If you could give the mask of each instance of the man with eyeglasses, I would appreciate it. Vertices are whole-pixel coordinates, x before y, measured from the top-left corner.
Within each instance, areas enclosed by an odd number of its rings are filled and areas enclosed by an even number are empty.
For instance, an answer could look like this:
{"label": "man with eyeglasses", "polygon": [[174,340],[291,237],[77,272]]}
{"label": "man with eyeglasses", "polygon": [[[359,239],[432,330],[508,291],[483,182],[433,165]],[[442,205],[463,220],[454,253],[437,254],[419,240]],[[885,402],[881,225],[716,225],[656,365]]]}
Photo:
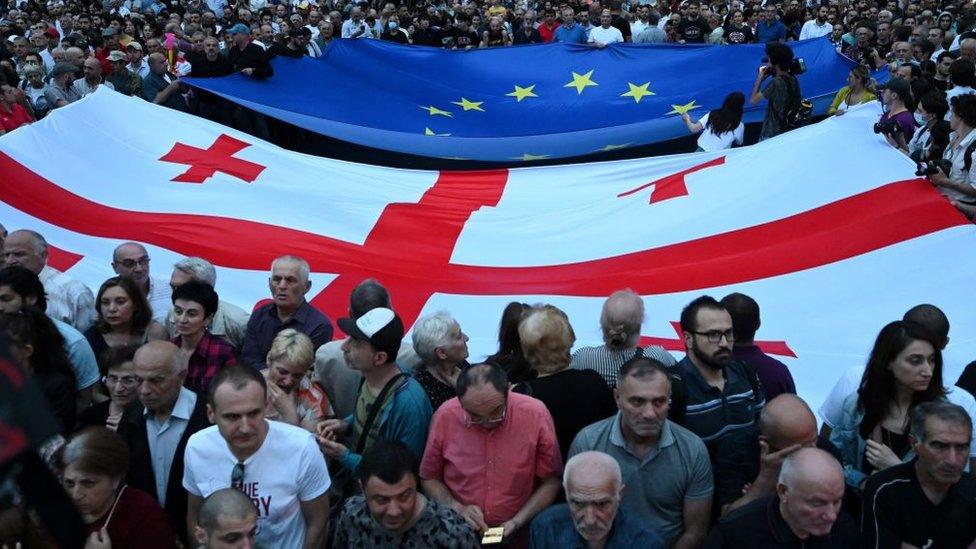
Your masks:
{"label": "man with eyeglasses", "polygon": [[700,296],[687,305],[681,313],[680,322],[687,355],[674,368],[680,387],[675,391],[682,395],[683,411],[673,406],[671,412],[681,425],[701,437],[709,451],[715,479],[715,495],[713,503],[716,509],[739,498],[743,485],[758,474],[759,448],[756,424],[765,402],[763,391],[755,373],[743,364],[732,359],[732,347],[735,340],[731,315],[723,305],[710,296]]}
{"label": "man with eyeglasses", "polygon": [[133,280],[147,298],[153,313],[153,319],[161,324],[165,323],[172,306],[171,299],[171,290],[165,281],[150,277],[150,258],[146,249],[141,244],[134,242],[126,242],[115,248],[111,265],[116,275],[128,277]]}
{"label": "man with eyeglasses", "polygon": [[531,548],[536,549],[560,549],[574,547],[592,547],[656,549],[665,547],[662,538],[629,511],[621,508],[624,485],[621,470],[614,458],[602,452],[588,451],[575,455],[567,461],[563,479],[563,485],[568,503],[552,506],[537,517],[531,524]]}
{"label": "man with eyeglasses", "polygon": [[187,495],[182,486],[184,470],[184,455],[190,436],[209,425],[205,400],[183,386],[187,371],[186,363],[179,358],[179,347],[168,341],[152,341],[137,349],[133,360],[139,400],[124,412],[117,431],[129,447],[131,460],[127,483],[155,496],[167,514],[174,530],[183,542],[187,542]]}
{"label": "man with eyeglasses", "polygon": [[529,524],[535,516],[552,504],[559,492],[562,460],[551,415],[543,403],[529,396],[510,392],[507,375],[502,367],[496,364],[478,364],[461,371],[457,381],[457,396],[443,404],[435,413],[420,469],[423,489],[428,496],[460,513],[479,533],[498,527],[503,528],[503,541],[518,547],[527,542]]}
{"label": "man with eyeglasses", "polygon": [[192,436],[186,448],[186,463],[182,486],[190,494],[186,518],[187,527],[196,528],[204,498],[223,488],[236,488],[249,497],[258,513],[256,543],[262,547],[308,549],[324,547],[328,531],[330,478],[326,464],[312,434],[302,428],[278,421],[268,421],[265,417],[267,398],[267,382],[260,372],[249,366],[236,365],[221,369],[211,384],[206,413],[214,425]]}
{"label": "man with eyeglasses", "polygon": [[620,504],[640,523],[651,529],[663,539],[665,546],[681,548],[696,547],[704,540],[708,530],[713,490],[712,470],[706,447],[698,436],[668,419],[673,382],[667,367],[657,359],[638,355],[624,363],[620,369],[615,397],[619,412],[613,416],[587,426],[577,434],[569,450],[570,462],[582,453],[599,452],[609,455],[617,462],[624,478]]}

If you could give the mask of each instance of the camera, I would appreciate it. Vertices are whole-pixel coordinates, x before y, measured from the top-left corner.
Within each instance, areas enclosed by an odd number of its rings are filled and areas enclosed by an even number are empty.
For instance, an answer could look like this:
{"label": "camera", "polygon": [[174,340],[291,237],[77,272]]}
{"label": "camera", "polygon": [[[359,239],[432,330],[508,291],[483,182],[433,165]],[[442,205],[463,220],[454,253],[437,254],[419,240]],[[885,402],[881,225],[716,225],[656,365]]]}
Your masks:
{"label": "camera", "polygon": [[938,159],[938,160],[927,162],[916,161],[916,176],[928,176],[938,174],[940,171],[945,174],[948,175],[951,171],[952,166],[951,161],[944,159]]}
{"label": "camera", "polygon": [[892,135],[899,131],[899,127],[896,121],[889,119],[887,120],[879,121],[873,125],[873,132],[876,134]]}
{"label": "camera", "polygon": [[[793,75],[796,76],[806,73],[807,67],[804,58],[797,57],[792,60],[788,72]],[[773,74],[772,66],[768,57],[762,57],[760,64],[760,72],[765,71],[765,76],[772,76]]]}

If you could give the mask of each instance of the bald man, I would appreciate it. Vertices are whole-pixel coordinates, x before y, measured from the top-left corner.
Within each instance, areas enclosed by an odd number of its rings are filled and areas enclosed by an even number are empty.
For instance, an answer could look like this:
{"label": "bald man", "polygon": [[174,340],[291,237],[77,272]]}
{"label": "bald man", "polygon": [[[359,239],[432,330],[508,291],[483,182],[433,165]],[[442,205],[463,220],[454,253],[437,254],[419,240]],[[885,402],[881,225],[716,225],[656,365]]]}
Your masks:
{"label": "bald man", "polygon": [[198,523],[194,530],[194,536],[201,549],[254,549],[258,517],[255,505],[240,489],[224,488],[213,493],[204,499],[199,511]]}
{"label": "bald man", "polygon": [[664,544],[660,536],[620,507],[624,487],[620,467],[614,458],[602,452],[587,451],[575,455],[567,463],[564,470],[563,482],[567,503],[553,506],[542,513],[532,522],[530,547],[536,549],[560,549],[568,547],[639,548],[663,548]]}
{"label": "bald man", "polygon": [[976,39],[972,38],[967,38],[960,41],[959,46],[959,59],[967,59],[976,63]]}
{"label": "bald man", "polygon": [[143,98],[153,103],[169,107],[178,111],[189,112],[186,102],[180,91],[181,83],[177,77],[168,71],[169,66],[166,56],[161,53],[151,53],[148,59],[150,73],[142,79],[142,90]]}
{"label": "bald man", "polygon": [[814,448],[802,448],[789,455],[783,462],[779,475],[775,495],[754,501],[722,519],[712,530],[704,547],[710,549],[750,547],[789,547],[845,549],[859,547],[859,531],[854,521],[840,510],[845,490],[843,471],[838,461],[827,452]]}
{"label": "bald man", "polygon": [[[600,326],[605,344],[599,346],[583,347],[573,353],[571,366],[576,369],[591,369],[600,374],[612,389],[617,387],[618,372],[621,366],[637,354],[640,337],[641,326],[645,316],[645,308],[641,296],[629,289],[616,291],[608,297],[603,306],[600,319]],[[648,345],[639,349],[640,353],[661,363],[667,367],[672,367],[677,363],[673,356],[662,347],[655,345]]]}
{"label": "bald man", "polygon": [[150,257],[144,246],[135,242],[125,242],[114,249],[111,266],[116,274],[131,278],[143,292],[149,302],[153,312],[153,319],[160,323],[165,325],[172,305],[172,289],[167,282],[152,278],[150,274]]}
{"label": "bald man", "polygon": [[96,316],[92,291],[83,283],[48,265],[48,245],[43,236],[33,230],[15,230],[8,235],[4,243],[4,258],[6,266],[20,265],[37,274],[43,284],[47,300],[46,315],[71,325],[83,334],[92,324]]}
{"label": "bald man", "polygon": [[182,486],[185,447],[191,435],[209,426],[205,400],[183,386],[186,373],[186,364],[178,358],[179,347],[167,341],[152,341],[139,348],[133,359],[139,400],[127,409],[119,423],[118,432],[127,443],[131,453],[131,462],[128,477],[129,484],[155,496],[166,512],[174,529],[185,544],[187,540],[187,495]]}
{"label": "bald man", "polygon": [[102,66],[99,60],[94,57],[89,57],[83,61],[82,69],[84,76],[75,80],[73,86],[80,96],[84,97],[92,93],[101,85],[103,85],[114,90],[114,85],[110,82],[105,82],[102,73]]}
{"label": "bald man", "polygon": [[796,395],[785,393],[768,402],[761,415],[758,424],[761,455],[759,473],[742,497],[723,507],[723,515],[758,499],[774,495],[783,460],[800,448],[817,446],[818,435],[816,418],[807,404]]}

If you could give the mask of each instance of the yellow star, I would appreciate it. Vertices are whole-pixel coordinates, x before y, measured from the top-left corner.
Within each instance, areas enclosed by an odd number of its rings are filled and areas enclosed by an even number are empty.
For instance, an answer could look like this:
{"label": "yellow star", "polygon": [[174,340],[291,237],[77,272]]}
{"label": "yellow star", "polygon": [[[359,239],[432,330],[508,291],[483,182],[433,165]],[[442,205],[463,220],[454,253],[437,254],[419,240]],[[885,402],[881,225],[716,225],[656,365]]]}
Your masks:
{"label": "yellow star", "polygon": [[464,111],[473,110],[484,112],[484,109],[480,108],[483,102],[478,102],[470,101],[463,97],[459,100],[451,103],[462,107]]}
{"label": "yellow star", "polygon": [[449,117],[453,117],[453,114],[448,111],[442,110],[436,107],[432,106],[420,106],[418,107],[424,110],[427,110],[431,116],[439,115]]}
{"label": "yellow star", "polygon": [[700,106],[695,104],[696,103],[694,100],[684,105],[676,105],[672,104],[672,110],[666,113],[666,115],[674,114],[683,115],[694,109],[701,108]]}
{"label": "yellow star", "polygon": [[448,133],[436,133],[428,127],[425,127],[425,132],[423,133],[427,136],[449,136],[452,134]]}
{"label": "yellow star", "polygon": [[519,102],[528,97],[539,97],[533,91],[536,85],[534,84],[526,87],[521,87],[517,85],[514,85],[514,91],[506,94],[506,96],[511,96],[516,98],[518,103]]}
{"label": "yellow star", "polygon": [[621,97],[633,97],[638,104],[644,96],[652,95],[656,95],[655,93],[648,90],[649,82],[647,82],[639,86],[632,83],[628,83],[629,91],[621,94]]}
{"label": "yellow star", "polygon": [[526,153],[519,157],[512,157],[512,159],[524,161],[540,160],[549,158],[551,155],[534,155]]}
{"label": "yellow star", "polygon": [[625,143],[623,144],[609,144],[601,149],[597,149],[602,152],[615,150],[619,149],[626,148],[632,145],[632,143]]}
{"label": "yellow star", "polygon": [[572,82],[565,84],[564,87],[572,87],[576,88],[578,94],[582,94],[584,88],[591,86],[598,86],[597,82],[592,82],[591,77],[594,71],[592,70],[583,75],[581,75],[575,72],[572,72],[573,78]]}

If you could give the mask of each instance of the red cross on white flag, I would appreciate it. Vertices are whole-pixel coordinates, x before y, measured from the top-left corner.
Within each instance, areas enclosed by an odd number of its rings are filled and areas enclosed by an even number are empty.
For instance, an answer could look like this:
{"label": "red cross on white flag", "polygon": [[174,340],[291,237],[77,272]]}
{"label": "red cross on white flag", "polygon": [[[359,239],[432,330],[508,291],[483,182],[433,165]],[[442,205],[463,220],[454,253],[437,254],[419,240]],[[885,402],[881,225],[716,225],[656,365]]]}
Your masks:
{"label": "red cross on white flag", "polygon": [[[842,371],[863,359],[880,327],[920,301],[934,303],[948,312],[953,328],[946,380],[976,351],[976,314],[964,300],[976,272],[970,251],[976,242],[975,230],[923,180],[914,177],[912,164],[869,131],[878,111],[872,106],[756,146],[731,151],[592,164],[473,172],[425,172],[379,168],[294,154],[206,121],[110,93],[98,93],[52,114],[50,119],[0,138],[0,214],[6,228],[35,227],[60,249],[82,257],[70,265],[72,273],[96,288],[110,273],[111,249],[122,240],[137,240],[150,246],[153,276],[167,277],[173,261],[184,255],[200,255],[218,265],[218,293],[246,308],[267,295],[266,273],[274,256],[291,253],[308,259],[314,275],[309,300],[333,319],[346,314],[350,289],[363,278],[375,277],[388,287],[407,327],[420,315],[448,308],[469,335],[474,360],[493,351],[501,311],[507,301],[551,302],[569,313],[581,345],[600,344],[598,320],[603,297],[626,286],[645,296],[648,312],[643,332],[647,340],[681,351],[673,324],[685,303],[706,291],[718,298],[735,290],[754,296],[763,308],[763,324],[758,336],[768,351],[785,357],[801,390],[816,405]],[[146,134],[126,121],[133,119],[172,131]],[[97,119],[102,130],[81,141],[69,137],[85,130]],[[87,162],[100,154],[115,159],[110,163]],[[45,156],[59,150],[59,163]]]}

